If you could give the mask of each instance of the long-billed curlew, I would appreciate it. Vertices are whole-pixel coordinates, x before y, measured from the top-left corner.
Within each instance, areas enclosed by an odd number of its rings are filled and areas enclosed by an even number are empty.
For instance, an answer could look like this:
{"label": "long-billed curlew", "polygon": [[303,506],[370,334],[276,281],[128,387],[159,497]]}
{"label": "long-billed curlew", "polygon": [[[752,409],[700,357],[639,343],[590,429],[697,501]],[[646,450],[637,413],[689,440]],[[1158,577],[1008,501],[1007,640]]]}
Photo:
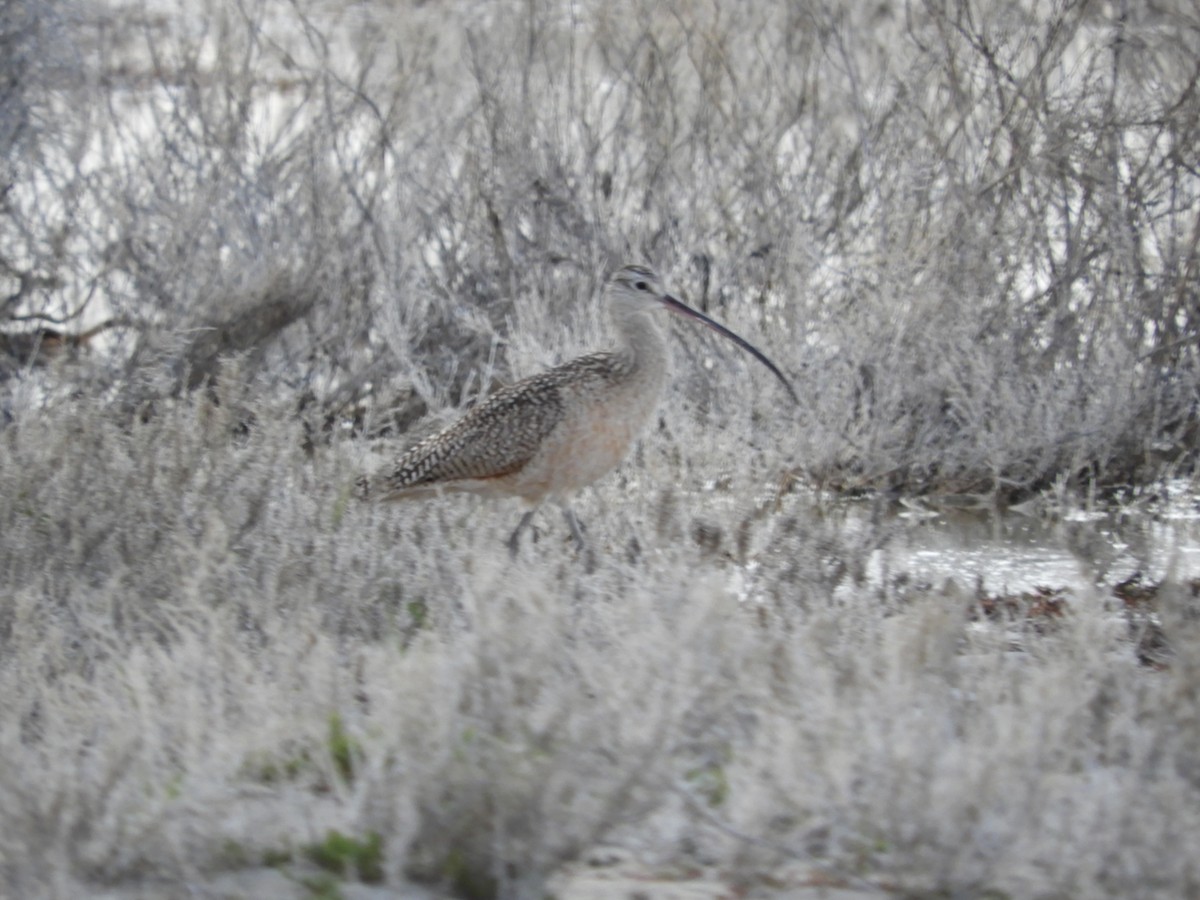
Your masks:
{"label": "long-billed curlew", "polygon": [[449,427],[415,444],[384,473],[359,481],[367,497],[401,499],[448,491],[464,491],[483,495],[520,497],[532,504],[509,539],[508,547],[515,556],[520,531],[528,524],[538,504],[548,497],[558,500],[581,550],[586,545],[565,497],[606,474],[620,462],[654,410],[666,381],[668,354],[665,332],[655,313],[664,309],[697,320],[738,344],[771,370],[798,403],[797,395],[786,377],[763,353],[736,334],[666,292],[656,274],[646,266],[632,265],[620,269],[606,287],[606,300],[621,343],[613,350],[586,355],[498,390]]}

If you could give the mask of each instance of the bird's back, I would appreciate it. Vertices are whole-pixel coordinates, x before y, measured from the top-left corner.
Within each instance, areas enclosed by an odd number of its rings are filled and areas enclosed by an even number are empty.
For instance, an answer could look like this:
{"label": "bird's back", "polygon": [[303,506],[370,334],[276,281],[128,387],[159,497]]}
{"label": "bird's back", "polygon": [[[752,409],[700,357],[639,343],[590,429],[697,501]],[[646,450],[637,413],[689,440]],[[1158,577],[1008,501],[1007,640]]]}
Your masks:
{"label": "bird's back", "polygon": [[597,393],[620,374],[620,361],[615,353],[598,353],[585,356],[495,391],[448,428],[420,441],[404,453],[389,470],[377,478],[372,492],[386,499],[424,493],[437,487],[478,489],[489,479],[503,479],[518,472],[536,457],[553,432],[568,416],[573,405],[587,402],[587,395]]}

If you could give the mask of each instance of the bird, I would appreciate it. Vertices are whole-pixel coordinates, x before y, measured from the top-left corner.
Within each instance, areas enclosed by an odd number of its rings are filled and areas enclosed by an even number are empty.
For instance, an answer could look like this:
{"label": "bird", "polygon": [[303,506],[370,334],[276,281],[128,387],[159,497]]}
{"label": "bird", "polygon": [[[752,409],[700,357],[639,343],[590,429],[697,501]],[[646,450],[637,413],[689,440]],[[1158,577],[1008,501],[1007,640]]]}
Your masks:
{"label": "bird", "polygon": [[530,505],[507,542],[511,556],[517,556],[519,536],[543,501],[550,498],[560,506],[580,551],[587,545],[567,498],[611,471],[620,463],[656,408],[666,383],[669,351],[660,313],[665,310],[704,325],[737,344],[772,371],[796,403],[800,401],[790,381],[772,361],[746,340],[668,292],[654,270],[644,265],[625,265],[607,282],[604,299],[619,342],[613,349],[588,354],[496,390],[446,428],[416,443],[382,472],[357,480],[363,499],[402,500],[449,492],[466,492],[489,497],[519,497]]}

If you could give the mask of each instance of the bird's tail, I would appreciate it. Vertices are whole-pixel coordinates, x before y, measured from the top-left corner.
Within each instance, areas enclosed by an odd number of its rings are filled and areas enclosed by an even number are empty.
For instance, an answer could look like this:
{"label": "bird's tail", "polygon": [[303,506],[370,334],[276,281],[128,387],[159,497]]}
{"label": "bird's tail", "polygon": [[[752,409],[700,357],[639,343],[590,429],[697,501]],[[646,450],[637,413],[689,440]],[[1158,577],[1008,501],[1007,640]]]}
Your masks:
{"label": "bird's tail", "polygon": [[391,473],[386,471],[382,473],[360,475],[354,481],[354,496],[361,501],[398,501],[424,498],[445,493],[451,486],[439,484],[415,485],[403,487],[397,487]]}

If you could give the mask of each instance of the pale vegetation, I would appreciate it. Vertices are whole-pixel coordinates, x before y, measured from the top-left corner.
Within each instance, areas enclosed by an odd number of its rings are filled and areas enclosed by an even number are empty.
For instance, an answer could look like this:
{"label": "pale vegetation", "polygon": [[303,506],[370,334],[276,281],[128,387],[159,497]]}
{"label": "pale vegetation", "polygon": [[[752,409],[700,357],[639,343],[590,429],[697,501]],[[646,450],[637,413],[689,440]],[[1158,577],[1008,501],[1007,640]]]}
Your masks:
{"label": "pale vegetation", "polygon": [[[1191,2],[487,2],[228,1],[146,5],[9,0],[0,14],[0,897],[75,897],[136,886],[179,897],[221,873],[271,866],[326,873],[309,888],[423,881],[468,897],[539,898],[560,867],[602,844],[626,848],[655,872],[706,871],[749,891],[793,864],[823,867],[833,885],[926,897],[1180,897],[1200,894],[1200,618],[1188,585],[1164,585],[1153,624],[1170,642],[1169,662],[1150,665],[1102,589],[1073,596],[1067,615],[981,622],[971,585],[924,586],[866,573],[889,528],[845,529],[833,494],[971,494],[1004,504],[1052,492],[1143,496],[1196,463],[1200,304],[1200,16]],[[604,341],[597,288],[618,264],[649,261],[690,301],[762,346],[801,389],[798,409],[754,362],[676,325],[674,379],[654,427],[626,464],[575,505],[601,563],[588,574],[555,515],[512,563],[503,545],[520,509],[466,498],[382,508],[353,500],[354,477],[481,392]]]}

